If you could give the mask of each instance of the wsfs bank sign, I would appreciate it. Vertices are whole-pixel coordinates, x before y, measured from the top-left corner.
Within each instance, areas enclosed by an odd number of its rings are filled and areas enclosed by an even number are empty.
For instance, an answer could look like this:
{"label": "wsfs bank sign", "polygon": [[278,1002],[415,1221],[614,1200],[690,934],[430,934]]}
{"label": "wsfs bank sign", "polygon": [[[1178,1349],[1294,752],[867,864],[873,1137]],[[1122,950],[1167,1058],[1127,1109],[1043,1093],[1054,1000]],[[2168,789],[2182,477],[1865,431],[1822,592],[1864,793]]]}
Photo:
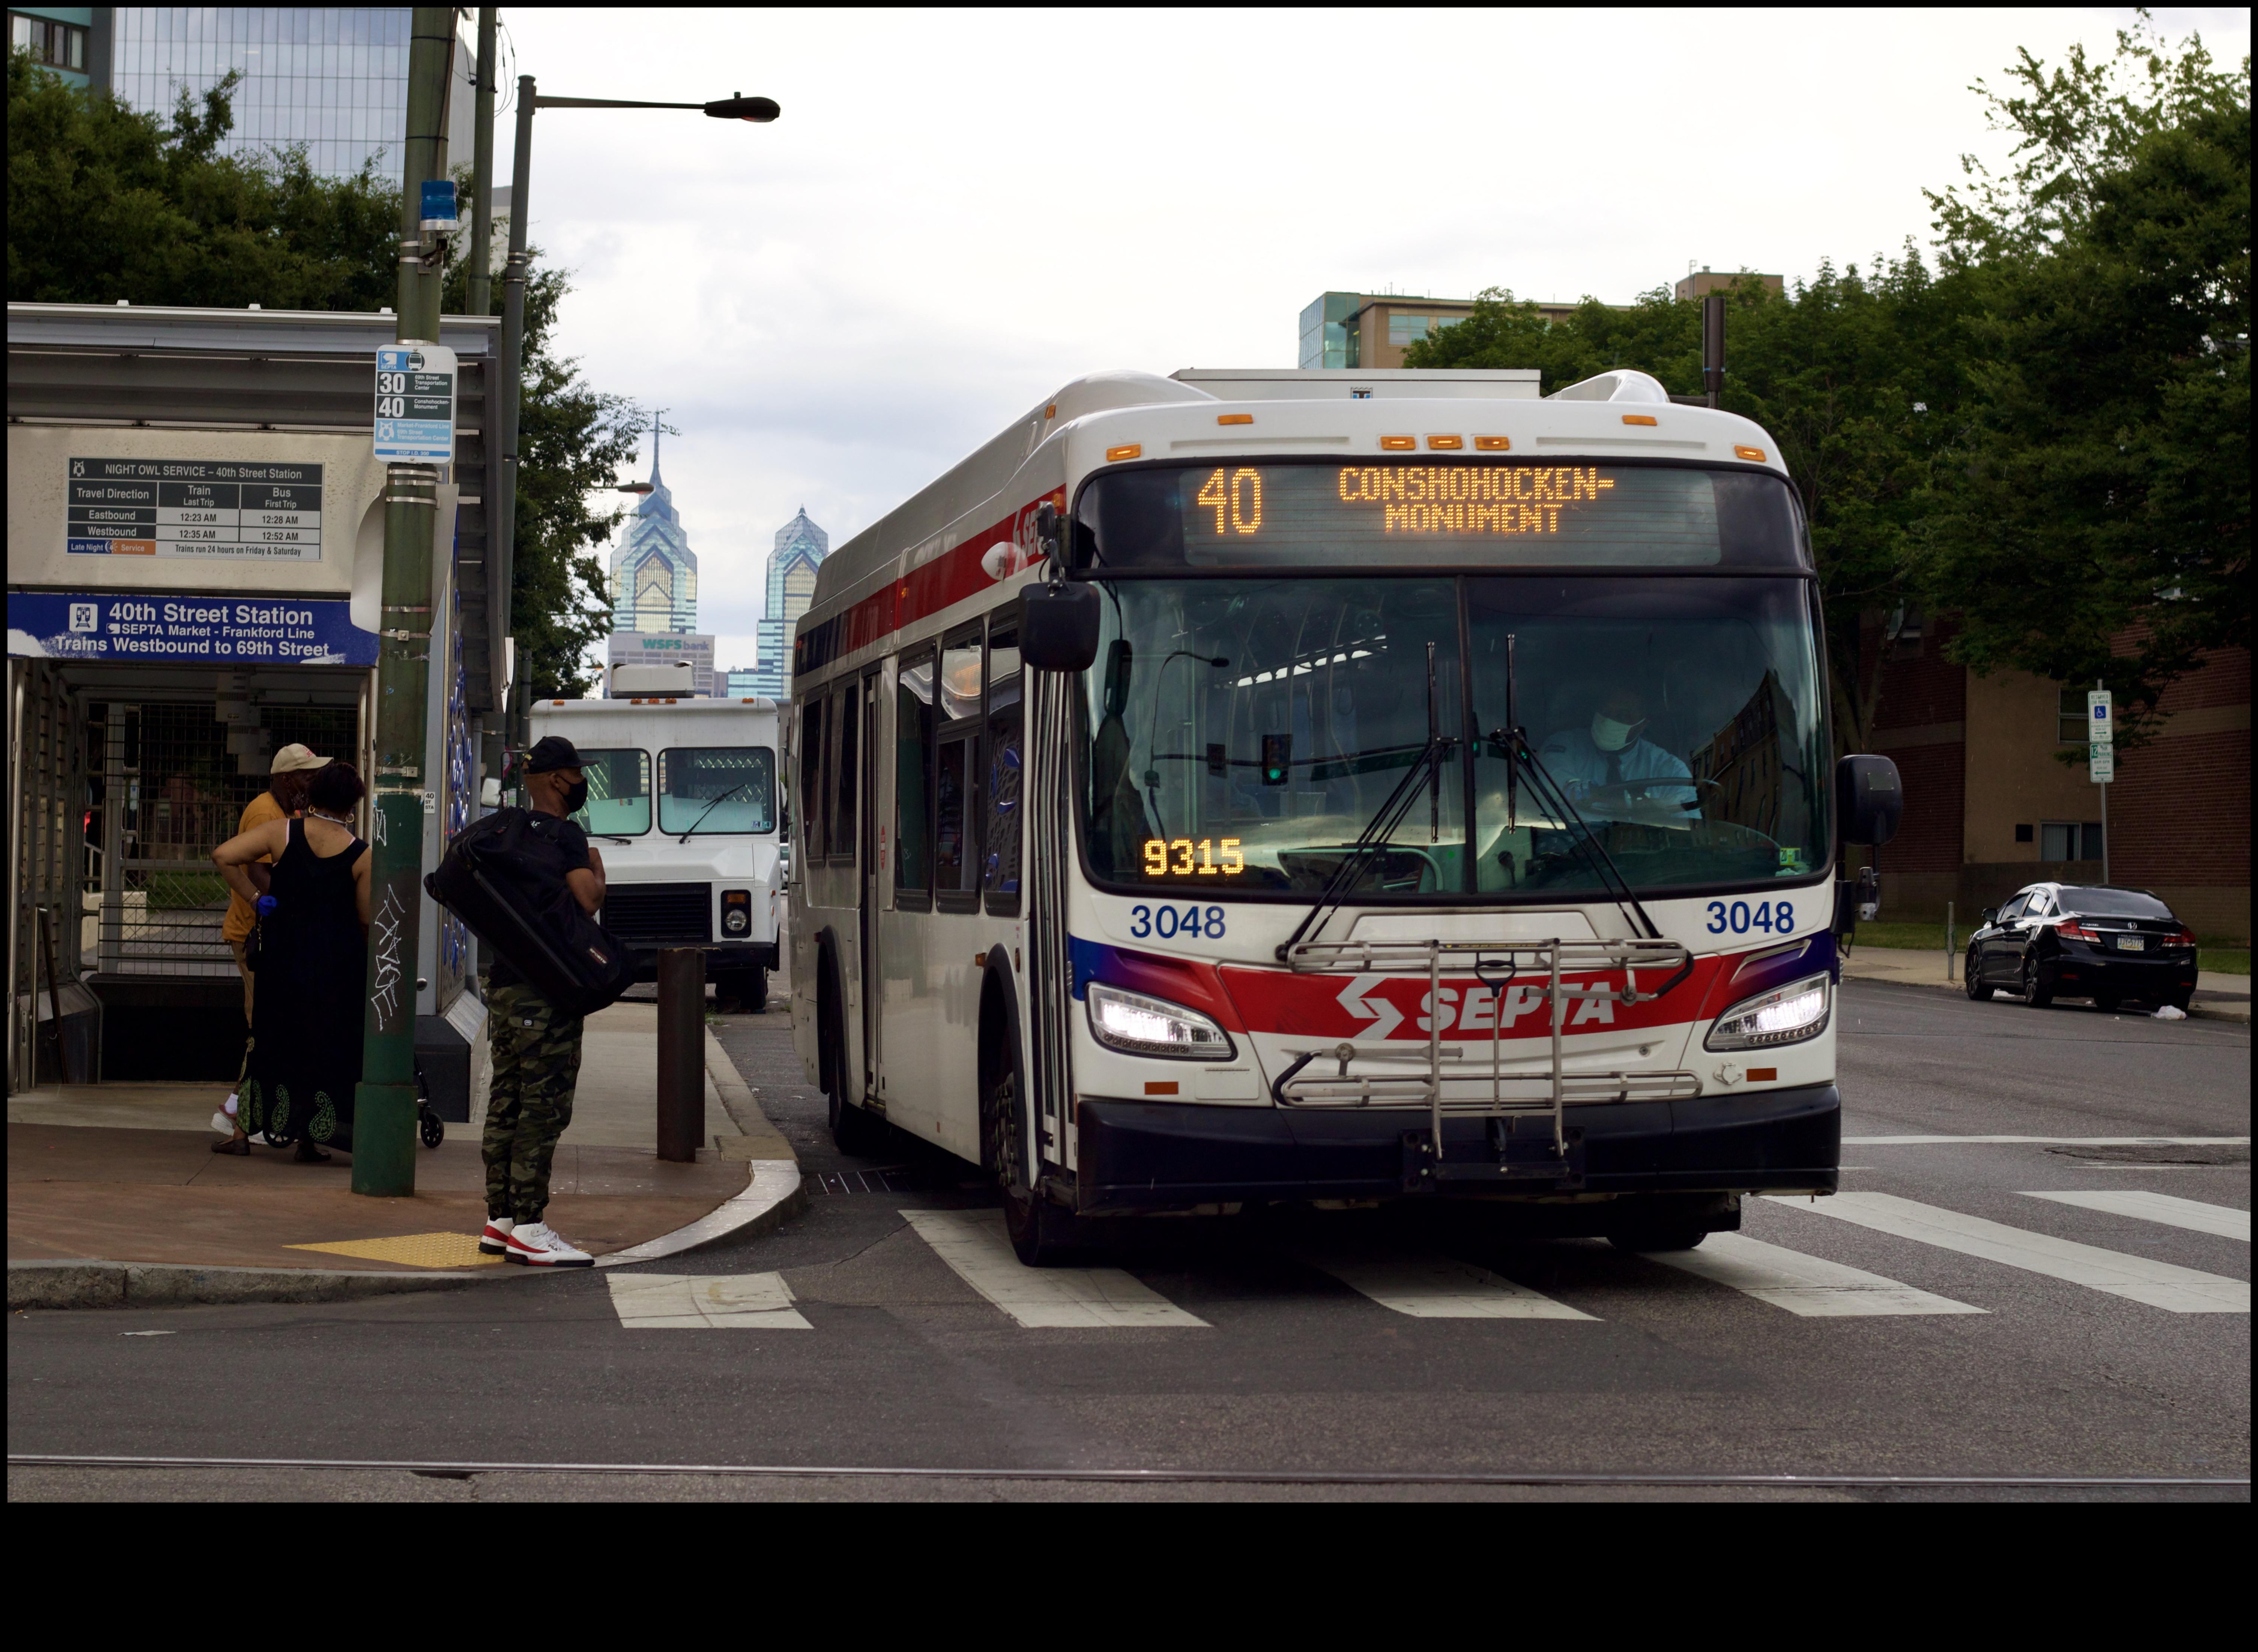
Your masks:
{"label": "wsfs bank sign", "polygon": [[11,657],[124,661],[373,666],[378,659],[377,635],[351,625],[347,600],[338,599],[153,596],[111,593],[12,592],[8,594],[8,655]]}

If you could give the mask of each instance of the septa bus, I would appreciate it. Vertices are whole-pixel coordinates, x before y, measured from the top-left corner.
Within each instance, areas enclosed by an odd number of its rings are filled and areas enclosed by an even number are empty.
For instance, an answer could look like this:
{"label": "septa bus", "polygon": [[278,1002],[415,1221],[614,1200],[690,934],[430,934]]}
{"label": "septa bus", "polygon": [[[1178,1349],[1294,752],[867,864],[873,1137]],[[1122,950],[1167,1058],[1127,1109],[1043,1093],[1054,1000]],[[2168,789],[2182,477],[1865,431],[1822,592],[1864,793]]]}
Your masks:
{"label": "septa bus", "polygon": [[1675,404],[1650,376],[1616,371],[1538,399],[1535,374],[1348,372],[1096,374],[1069,385],[828,558],[796,634],[787,763],[801,857],[788,896],[794,1039],[844,1151],[872,1152],[892,1125],[981,1166],[998,1182],[1014,1246],[1030,1264],[1056,1258],[1086,1217],[1409,1199],[1479,1201],[1504,1224],[1672,1248],[1736,1226],[1745,1194],[1833,1192],[1840,1158],[1834,1020],[1841,946],[1872,882],[1837,877],[1843,845],[1885,841],[1898,818],[1898,776],[1884,757],[1834,757],[1817,584],[1799,500],[1769,434],[1732,413]]}
{"label": "septa bus", "polygon": [[531,735],[562,734],[579,750],[590,794],[572,818],[586,833],[605,862],[607,895],[600,919],[634,954],[639,980],[655,980],[659,950],[692,947],[706,952],[706,973],[721,1005],[757,1012],[766,1008],[769,973],[777,968],[783,890],[778,776],[778,708],[769,698],[720,698],[631,691],[635,687],[679,687],[666,677],[646,681],[624,666],[614,675],[614,698],[536,701],[529,711]]}

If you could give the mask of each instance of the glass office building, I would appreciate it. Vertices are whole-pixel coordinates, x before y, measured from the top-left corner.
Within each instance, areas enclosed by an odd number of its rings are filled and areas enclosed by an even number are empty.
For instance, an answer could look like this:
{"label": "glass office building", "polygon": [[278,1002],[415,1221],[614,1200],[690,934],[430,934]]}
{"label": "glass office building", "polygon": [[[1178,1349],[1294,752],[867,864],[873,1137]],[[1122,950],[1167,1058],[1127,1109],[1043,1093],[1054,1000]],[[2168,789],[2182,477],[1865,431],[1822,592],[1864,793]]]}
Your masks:
{"label": "glass office building", "polygon": [[773,552],[768,562],[763,616],[756,624],[756,663],[754,671],[755,692],[782,700],[789,691],[793,635],[798,619],[813,605],[818,568],[829,551],[829,535],[808,517],[803,506],[792,521],[776,532]]}
{"label": "glass office building", "polygon": [[[232,69],[242,76],[233,100],[234,125],[223,150],[241,152],[304,145],[314,170],[330,176],[351,176],[373,157],[378,175],[396,186],[402,162],[411,12],[409,8],[114,8],[110,14],[110,84],[116,96],[136,107],[168,115],[183,90],[197,100]],[[448,122],[451,162],[468,162],[472,153],[473,36],[458,37]]]}

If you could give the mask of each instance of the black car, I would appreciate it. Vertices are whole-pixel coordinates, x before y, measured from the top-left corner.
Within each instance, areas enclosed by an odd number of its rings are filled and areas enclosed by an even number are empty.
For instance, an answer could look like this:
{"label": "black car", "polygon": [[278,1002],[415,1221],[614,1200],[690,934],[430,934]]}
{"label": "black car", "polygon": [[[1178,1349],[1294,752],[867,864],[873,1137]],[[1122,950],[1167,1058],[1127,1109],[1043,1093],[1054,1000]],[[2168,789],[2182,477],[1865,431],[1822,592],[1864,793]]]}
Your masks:
{"label": "black car", "polygon": [[2045,1007],[2057,996],[2088,998],[2105,1012],[2128,999],[2186,1010],[2198,982],[2197,939],[2164,902],[2148,891],[2129,889],[2042,883],[2027,886],[1997,911],[1985,911],[1969,942],[1963,972],[1969,997],[1988,1002],[1998,989],[2009,990],[2034,1007]]}

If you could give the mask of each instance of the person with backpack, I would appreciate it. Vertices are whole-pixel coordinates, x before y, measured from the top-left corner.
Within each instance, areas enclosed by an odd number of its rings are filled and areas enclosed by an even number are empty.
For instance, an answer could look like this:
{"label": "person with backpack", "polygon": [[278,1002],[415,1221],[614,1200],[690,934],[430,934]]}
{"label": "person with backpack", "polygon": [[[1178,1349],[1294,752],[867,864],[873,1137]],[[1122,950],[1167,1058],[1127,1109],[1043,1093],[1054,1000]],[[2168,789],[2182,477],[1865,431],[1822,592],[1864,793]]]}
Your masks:
{"label": "person with backpack", "polygon": [[[545,1223],[551,1161],[558,1139],[570,1123],[581,1057],[583,1017],[560,1010],[506,958],[497,956],[486,976],[492,1081],[483,1139],[488,1218],[479,1247],[511,1263],[545,1267],[590,1266],[593,1260]],[[569,817],[585,805],[588,792],[581,758],[570,741],[553,735],[538,740],[527,755],[523,769],[531,812],[515,874],[539,905],[569,899],[591,916],[602,907],[606,883],[600,855]]]}

